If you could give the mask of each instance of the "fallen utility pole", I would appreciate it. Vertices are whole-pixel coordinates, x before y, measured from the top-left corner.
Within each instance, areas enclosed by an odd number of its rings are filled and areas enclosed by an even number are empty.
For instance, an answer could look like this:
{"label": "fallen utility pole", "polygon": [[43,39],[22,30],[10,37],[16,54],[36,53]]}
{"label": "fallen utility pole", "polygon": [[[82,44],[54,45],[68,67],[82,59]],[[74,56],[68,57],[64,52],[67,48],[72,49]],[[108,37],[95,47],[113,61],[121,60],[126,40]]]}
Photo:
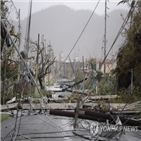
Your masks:
{"label": "fallen utility pole", "polygon": [[[87,80],[87,78],[85,78],[81,80],[72,85],[68,85],[68,88],[74,87],[74,86],[79,84]],[[66,89],[67,89],[67,88],[66,87]]]}
{"label": "fallen utility pole", "polygon": [[[108,118],[109,122],[109,123],[113,123],[114,124],[115,122],[114,118],[115,120],[117,116],[112,116],[109,114],[108,114],[97,112],[92,111],[88,110],[80,109],[82,110],[79,110],[78,118],[92,120],[100,122],[106,122]],[[139,129],[141,129],[141,120],[137,120],[129,119],[122,117],[120,117],[120,119],[124,126],[125,125],[136,126],[140,126]],[[66,111],[56,110],[51,109],[50,112],[51,115],[65,116],[68,117],[75,117],[75,112],[70,112]]]}
{"label": "fallen utility pole", "polygon": [[[50,111],[50,115],[56,115],[70,117],[75,117],[75,112],[70,112],[66,111],[56,110],[51,109]],[[79,118],[83,119],[87,119],[101,122],[105,122],[105,119],[94,117],[87,115],[84,114],[84,112],[79,112],[78,117]],[[80,115],[80,113],[81,113],[81,114]]]}
{"label": "fallen utility pole", "polygon": [[85,78],[83,79],[78,82],[77,82],[71,86],[74,87],[76,85],[77,85],[87,80],[87,78]]}
{"label": "fallen utility pole", "polygon": [[[69,89],[69,88],[73,88],[76,85],[80,84],[81,83],[87,80],[87,78],[85,78],[75,83],[75,84],[72,85],[68,85],[66,84],[66,86],[69,86],[68,87],[63,89],[63,91],[75,92],[74,91],[72,91],[72,89]],[[79,90],[75,90],[75,91],[78,91],[78,93],[81,93]],[[82,93],[84,93],[85,94],[83,91]],[[87,93],[86,94],[87,94]]]}

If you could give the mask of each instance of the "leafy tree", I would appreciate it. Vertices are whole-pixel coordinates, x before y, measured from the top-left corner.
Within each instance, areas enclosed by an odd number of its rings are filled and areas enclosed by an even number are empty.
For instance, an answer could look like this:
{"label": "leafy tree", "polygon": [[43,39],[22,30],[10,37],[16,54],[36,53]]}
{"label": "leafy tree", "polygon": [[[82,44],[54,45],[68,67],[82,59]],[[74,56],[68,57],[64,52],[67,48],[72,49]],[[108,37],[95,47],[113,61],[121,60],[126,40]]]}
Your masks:
{"label": "leafy tree", "polygon": [[101,71],[97,71],[96,79],[99,83],[101,79],[103,74]]}
{"label": "leafy tree", "polygon": [[[0,59],[2,59],[2,57],[1,56],[3,47],[6,34],[4,29],[2,25],[0,23]],[[0,3],[0,15],[1,19],[6,19],[6,15],[8,11],[8,9],[5,5],[6,1],[1,0]]]}
{"label": "leafy tree", "polygon": [[[75,77],[75,83],[79,82],[80,81],[84,78],[84,74],[82,70],[81,70],[79,71],[78,71]],[[79,84],[75,87],[78,89],[82,88],[81,87],[81,84]],[[84,83],[84,82],[83,81],[83,83]]]}
{"label": "leafy tree", "polygon": [[100,82],[97,82],[97,94],[100,95],[113,94],[114,90],[114,86],[115,78],[112,76],[108,74],[103,74],[101,77],[101,78]]}
{"label": "leafy tree", "polygon": [[124,88],[122,87],[127,88],[130,86],[131,80],[131,74],[130,70],[133,69],[134,84],[135,83],[136,83],[135,88],[138,84],[139,87],[141,87],[141,82],[138,77],[141,75],[141,71],[140,73],[141,67],[141,13],[140,15],[141,7],[141,1],[139,0],[135,1],[131,1],[130,7],[135,6],[135,9],[132,15],[131,14],[130,24],[128,29],[125,29],[125,34],[126,38],[125,42],[121,47],[118,54],[117,59],[117,66],[114,72],[115,72],[116,75],[118,79],[119,89]]}
{"label": "leafy tree", "polygon": [[[5,0],[1,0],[1,13],[0,11],[1,18],[6,28],[8,27],[10,35],[14,37],[14,39],[16,43],[18,38],[19,40],[19,33],[15,34],[14,29],[13,20],[12,23],[10,22],[8,16],[9,18],[10,13],[10,9],[11,11],[10,7],[6,6],[11,3],[12,4],[13,4],[12,1]],[[4,46],[4,42],[6,42],[7,47],[11,47],[11,45],[9,41],[9,39],[6,35],[6,32],[3,26],[1,26],[1,53],[3,50]]]}
{"label": "leafy tree", "polygon": [[[15,43],[19,40],[16,39],[19,39],[19,33],[15,34],[13,22],[13,20],[11,24],[9,20],[10,10],[11,10],[9,6],[8,8],[8,4],[13,4],[12,1],[5,0],[1,0],[1,13],[0,11],[1,18],[6,28],[8,27],[10,36],[13,36],[14,37],[13,40]],[[12,62],[12,54],[13,55],[15,50],[14,49],[12,44],[10,44],[9,37],[5,35],[7,35],[7,34],[2,24],[1,25],[1,57],[2,61],[4,61],[6,57],[8,61],[8,58],[9,60],[10,58]],[[8,30],[7,31],[8,33]]]}
{"label": "leafy tree", "polygon": [[[2,23],[1,25],[1,81],[2,81],[1,99],[3,99],[3,104],[5,101],[5,97],[7,89],[10,86],[8,85],[12,85],[14,80],[17,79],[17,74],[18,70],[17,70],[19,62],[13,59],[13,55],[15,50],[14,49],[12,44],[10,44],[10,41],[8,36],[5,35],[7,34],[3,25]],[[10,14],[10,10],[11,10],[8,4],[12,4],[12,1],[2,0],[1,1],[1,13],[0,11],[1,18],[6,28],[8,27],[10,36],[13,36],[13,41],[16,42],[17,42],[17,39],[19,39],[19,34],[16,35],[14,31],[14,27],[13,23],[10,23],[9,18],[8,18]]]}
{"label": "leafy tree", "polygon": [[92,66],[95,71],[96,69],[96,59],[95,58],[91,58],[89,59],[87,65],[88,63],[88,68],[92,68]]}

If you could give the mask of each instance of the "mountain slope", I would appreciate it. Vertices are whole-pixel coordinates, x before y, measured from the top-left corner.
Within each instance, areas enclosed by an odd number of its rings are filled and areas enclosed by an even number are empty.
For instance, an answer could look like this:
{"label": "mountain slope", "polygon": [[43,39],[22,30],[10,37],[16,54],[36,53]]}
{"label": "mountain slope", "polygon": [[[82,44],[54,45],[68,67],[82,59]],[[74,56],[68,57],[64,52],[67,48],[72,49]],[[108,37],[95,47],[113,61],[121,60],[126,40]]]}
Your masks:
{"label": "mountain slope", "polygon": [[[65,58],[71,49],[74,45],[79,36],[88,20],[92,12],[92,11],[87,10],[83,10],[75,11],[65,6],[56,6],[48,8],[33,14],[32,15],[30,36],[33,41],[37,41],[38,33],[40,33],[40,35],[44,35],[44,36],[48,43],[49,41],[50,40],[54,50],[55,54],[55,56],[59,57],[59,52],[63,51],[64,57]],[[96,57],[100,58],[102,53],[101,49],[103,45],[104,25],[104,16],[100,16],[96,14],[94,14],[88,25],[85,30],[85,31],[77,44],[74,50],[75,50],[77,55],[79,55],[80,59],[82,55],[86,55],[88,57]],[[120,13],[122,13],[124,17],[125,16],[127,12],[123,10],[117,10],[108,14],[110,18],[107,18],[107,50],[109,49],[123,21],[120,15]],[[22,29],[22,37],[24,40],[25,36],[27,23],[27,19],[21,21]],[[120,38],[115,46],[114,51],[114,52],[118,50],[119,44],[121,44],[121,40],[123,40],[123,37],[120,37]],[[72,52],[71,57],[74,57],[74,52]],[[23,49],[23,44],[22,47]],[[79,49],[79,54],[78,52]]]}

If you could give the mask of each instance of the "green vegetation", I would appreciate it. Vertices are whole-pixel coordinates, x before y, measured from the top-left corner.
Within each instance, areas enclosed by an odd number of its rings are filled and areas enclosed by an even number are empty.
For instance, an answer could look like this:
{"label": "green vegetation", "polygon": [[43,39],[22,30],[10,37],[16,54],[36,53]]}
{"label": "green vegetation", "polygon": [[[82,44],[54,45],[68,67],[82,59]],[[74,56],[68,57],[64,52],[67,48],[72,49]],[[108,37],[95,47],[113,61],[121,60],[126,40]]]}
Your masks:
{"label": "green vegetation", "polygon": [[[72,93],[72,95],[68,97],[68,101],[72,100],[71,101],[71,103],[77,103],[77,101],[79,98],[79,94],[74,93],[76,94]],[[82,96],[81,99],[82,101]]]}
{"label": "green vegetation", "polygon": [[47,86],[53,86],[56,80],[52,80]]}
{"label": "green vegetation", "polygon": [[[1,80],[4,81],[4,79],[10,79],[10,77],[12,81],[16,80],[17,79],[17,75],[16,75],[18,71],[18,62],[14,61],[16,62],[13,62],[13,64],[7,62],[9,61],[7,61],[11,54],[6,58],[3,58],[3,61],[1,63],[1,77],[2,75]],[[6,71],[6,76],[5,77],[7,78],[4,78],[4,75]],[[11,53],[10,51],[9,53]]]}
{"label": "green vegetation", "polygon": [[[38,91],[37,93],[32,94],[34,93],[28,94],[32,97],[35,98],[40,98],[41,97]],[[50,91],[47,91],[43,89],[44,90],[41,90],[42,95],[45,96],[50,93],[48,92]]]}
{"label": "green vegetation", "polygon": [[36,94],[30,94],[31,97],[36,98],[40,98],[40,94],[38,93],[34,93]]}
{"label": "green vegetation", "polygon": [[87,65],[88,63],[88,68],[93,68],[93,70],[96,70],[96,59],[95,58],[91,58],[89,59]]}
{"label": "green vegetation", "polygon": [[[16,95],[17,94],[13,93],[13,90],[9,88],[9,90],[8,88],[6,92],[5,90],[5,103],[10,100],[14,97],[16,97]],[[3,94],[3,88],[1,88],[2,93],[1,94],[1,104],[3,104],[3,96],[4,92]]]}
{"label": "green vegetation", "polygon": [[21,51],[20,53],[23,58],[24,60],[26,56],[24,51]]}
{"label": "green vegetation", "polygon": [[[131,16],[131,20],[130,22],[129,29],[125,29],[125,33],[124,35],[126,38],[125,42],[121,47],[118,54],[117,59],[117,66],[114,72],[115,72],[116,76],[118,79],[118,81],[119,89],[126,88],[126,90],[129,86],[131,82],[131,69],[133,69],[133,77],[135,85],[135,87],[139,87],[138,86],[141,88],[141,81],[137,79],[140,75],[141,73],[140,69],[141,71],[141,20],[140,13],[141,5],[141,1],[137,0],[139,1],[136,2],[131,4],[135,4],[136,3],[136,7],[134,12]],[[141,93],[141,89],[138,91]]]}
{"label": "green vegetation", "polygon": [[[14,48],[13,48],[8,39],[7,40],[6,44],[4,44],[6,35],[4,31],[3,25],[1,28],[1,85],[2,83],[1,92],[1,102],[2,104],[6,102],[5,101],[10,99],[11,97],[11,95],[9,95],[9,91],[6,87],[13,83],[17,78],[18,66],[18,61],[12,59],[15,52]],[[5,0],[1,1],[1,18],[6,20],[3,21],[5,25],[8,25],[8,30],[10,30],[11,37],[12,36],[16,37],[15,43],[17,40],[18,35],[15,35],[14,31],[14,27],[10,21],[8,21],[8,17],[10,13],[10,9],[11,8],[7,7],[7,3],[11,3],[8,1],[3,1]],[[7,46],[8,48],[5,47]]]}
{"label": "green vegetation", "polygon": [[[127,102],[129,103],[140,100],[141,98],[141,55],[141,17],[140,13],[141,5],[141,1],[137,0],[138,1],[131,1],[131,5],[129,6],[133,7],[134,5],[135,9],[134,11],[131,15],[130,24],[128,25],[128,29],[125,29],[124,35],[126,38],[125,42],[123,44],[119,50],[119,52],[117,58],[117,65],[115,70],[113,71],[118,81],[118,91],[117,93],[119,97],[116,98],[115,101],[120,102]],[[133,93],[131,93],[131,76],[132,78],[131,72],[131,68],[133,71],[133,81],[134,85],[133,89]]]}
{"label": "green vegetation", "polygon": [[[98,95],[103,95],[114,94],[115,89],[115,85],[116,79],[115,77],[109,74],[105,74],[105,75],[101,72],[99,71],[95,73],[97,73],[96,76],[95,75],[93,80],[93,75],[91,70],[88,75],[87,73],[87,77],[88,79],[84,82],[76,86],[78,90],[79,89],[83,89],[81,88],[87,89],[95,95],[97,94]],[[81,78],[84,78],[84,73],[81,71],[80,71],[76,74],[75,81],[76,82],[77,82],[83,79]],[[97,87],[97,93],[96,90],[96,85]]]}
{"label": "green vegetation", "polygon": [[134,94],[129,93],[126,89],[123,89],[119,91],[118,91],[117,95],[119,96],[115,99],[114,98],[114,102],[120,102],[118,103],[122,102],[127,103],[125,102],[131,103],[137,101],[141,99],[141,94],[139,88],[140,87],[136,87],[135,89],[134,87]]}
{"label": "green vegetation", "polygon": [[2,113],[1,116],[1,122],[2,122],[8,118],[9,118],[9,115],[5,113]]}
{"label": "green vegetation", "polygon": [[97,94],[100,95],[109,95],[114,94],[114,87],[115,81],[115,77],[110,75],[111,74],[106,74],[101,76],[101,81],[99,82],[97,82]]}

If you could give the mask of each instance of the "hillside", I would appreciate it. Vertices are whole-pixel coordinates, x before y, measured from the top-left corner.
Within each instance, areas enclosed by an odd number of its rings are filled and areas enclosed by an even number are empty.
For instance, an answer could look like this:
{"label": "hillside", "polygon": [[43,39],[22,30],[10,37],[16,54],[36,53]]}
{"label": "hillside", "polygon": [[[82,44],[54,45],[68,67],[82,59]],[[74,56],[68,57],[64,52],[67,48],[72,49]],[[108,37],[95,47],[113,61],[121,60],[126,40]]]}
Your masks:
{"label": "hillside", "polygon": [[[33,14],[32,15],[30,36],[32,40],[37,40],[38,33],[39,33],[44,36],[48,43],[50,40],[54,50],[55,54],[55,56],[59,57],[59,52],[63,51],[64,57],[67,55],[75,43],[78,38],[84,27],[84,24],[86,24],[92,12],[92,11],[87,10],[83,10],[75,11],[65,6],[56,6],[48,8]],[[100,16],[96,14],[94,14],[84,33],[79,41],[76,46],[75,50],[77,55],[79,55],[80,59],[83,54],[87,56],[88,57],[96,57],[100,58],[102,53],[101,49],[103,45],[104,25],[104,16]],[[120,15],[122,13],[125,18],[127,12],[123,10],[116,10],[108,14],[107,23],[107,50],[109,49],[121,25],[123,21],[123,20]],[[21,21],[22,31],[22,37],[24,40],[25,36],[27,23],[27,19],[25,19]],[[123,37],[120,37],[115,46],[113,52],[114,52],[118,50],[120,44],[122,43]],[[71,55],[71,57],[74,57],[74,51]],[[22,45],[22,50],[23,48],[23,43]],[[85,50],[84,48],[85,45]],[[79,49],[79,54],[78,52]]]}

